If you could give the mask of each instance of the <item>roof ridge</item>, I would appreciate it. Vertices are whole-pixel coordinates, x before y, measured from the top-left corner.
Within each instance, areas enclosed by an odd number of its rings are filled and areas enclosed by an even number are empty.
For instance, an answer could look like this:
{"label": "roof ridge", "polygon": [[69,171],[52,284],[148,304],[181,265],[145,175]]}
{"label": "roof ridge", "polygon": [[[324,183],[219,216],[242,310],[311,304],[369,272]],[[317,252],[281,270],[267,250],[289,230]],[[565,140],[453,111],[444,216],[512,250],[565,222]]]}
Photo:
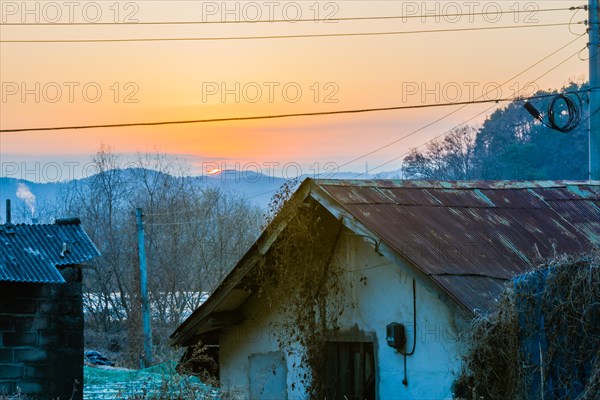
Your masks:
{"label": "roof ridge", "polygon": [[514,190],[567,188],[569,186],[585,186],[587,187],[600,186],[600,181],[578,180],[531,180],[527,181],[505,180],[481,180],[471,181],[449,180],[412,180],[390,179],[371,179],[367,180],[355,179],[311,179],[318,185],[371,187],[376,188],[387,188],[381,185],[388,183],[396,185],[388,188],[424,190],[422,189],[432,189],[473,190],[477,189],[490,190]]}
{"label": "roof ridge", "polygon": [[12,226],[13,227],[47,227],[54,226],[77,225],[81,225],[81,219],[78,217],[74,217],[68,218],[57,219],[52,223],[10,223],[6,223],[0,224],[0,227]]}

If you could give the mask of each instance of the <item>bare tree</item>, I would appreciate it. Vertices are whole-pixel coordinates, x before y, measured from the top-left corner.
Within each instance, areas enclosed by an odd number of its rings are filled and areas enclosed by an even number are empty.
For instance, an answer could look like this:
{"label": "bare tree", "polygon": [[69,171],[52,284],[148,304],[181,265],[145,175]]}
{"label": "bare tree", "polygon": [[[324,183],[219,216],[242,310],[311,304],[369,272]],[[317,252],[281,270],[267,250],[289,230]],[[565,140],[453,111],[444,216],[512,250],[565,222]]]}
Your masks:
{"label": "bare tree", "polygon": [[403,174],[406,178],[411,179],[452,180],[468,180],[474,178],[473,163],[473,156],[475,144],[476,130],[468,126],[464,126],[456,129],[441,139],[429,143],[424,151],[413,150],[404,160],[403,169]]}
{"label": "bare tree", "polygon": [[94,175],[83,180],[73,182],[63,194],[64,214],[79,215],[86,230],[103,255],[93,262],[95,268],[84,275],[86,329],[98,337],[114,334],[124,341],[123,332],[134,342],[120,344],[128,346],[130,364],[135,365],[140,349],[138,339],[141,335],[139,319],[140,306],[136,226],[133,210],[139,207],[144,211],[148,268],[148,287],[152,313],[153,327],[159,347],[163,339],[212,291],[256,238],[260,224],[260,211],[241,197],[214,187],[206,187],[201,179],[190,177],[187,169],[175,159],[159,154],[139,154],[136,163],[124,170],[118,168],[123,162],[109,147],[103,146],[93,159]]}

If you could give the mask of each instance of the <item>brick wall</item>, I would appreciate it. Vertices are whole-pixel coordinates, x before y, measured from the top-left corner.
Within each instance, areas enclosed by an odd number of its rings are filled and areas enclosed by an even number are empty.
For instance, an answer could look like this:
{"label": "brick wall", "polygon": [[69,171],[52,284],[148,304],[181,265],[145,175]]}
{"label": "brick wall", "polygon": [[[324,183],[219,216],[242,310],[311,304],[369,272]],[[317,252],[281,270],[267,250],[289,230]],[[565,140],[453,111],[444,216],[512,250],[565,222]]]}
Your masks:
{"label": "brick wall", "polygon": [[22,393],[33,395],[41,399],[70,399],[76,379],[79,383],[72,399],[82,399],[83,367],[83,320],[81,296],[81,283],[49,284],[14,283],[0,282],[0,393],[13,393],[19,388]]}

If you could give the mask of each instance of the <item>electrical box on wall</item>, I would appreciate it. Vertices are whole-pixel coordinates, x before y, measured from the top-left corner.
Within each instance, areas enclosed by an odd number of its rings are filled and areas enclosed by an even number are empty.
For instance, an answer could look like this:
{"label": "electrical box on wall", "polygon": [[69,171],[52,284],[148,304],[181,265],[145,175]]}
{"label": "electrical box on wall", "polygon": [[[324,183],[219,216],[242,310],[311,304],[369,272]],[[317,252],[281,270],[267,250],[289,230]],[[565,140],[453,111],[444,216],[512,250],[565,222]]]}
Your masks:
{"label": "electrical box on wall", "polygon": [[405,326],[399,323],[392,323],[386,326],[386,339],[388,346],[389,346],[397,350],[404,348],[406,341]]}

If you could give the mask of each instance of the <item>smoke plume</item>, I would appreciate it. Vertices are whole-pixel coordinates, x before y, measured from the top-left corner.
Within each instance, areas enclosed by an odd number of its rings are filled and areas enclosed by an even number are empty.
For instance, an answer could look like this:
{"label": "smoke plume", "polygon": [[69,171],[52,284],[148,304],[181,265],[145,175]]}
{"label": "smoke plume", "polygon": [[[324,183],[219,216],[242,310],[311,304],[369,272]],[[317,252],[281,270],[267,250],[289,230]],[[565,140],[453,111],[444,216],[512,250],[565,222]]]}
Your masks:
{"label": "smoke plume", "polygon": [[15,195],[20,199],[25,202],[30,211],[32,216],[34,216],[35,212],[36,196],[32,193],[27,185],[23,183],[19,183],[18,189]]}

